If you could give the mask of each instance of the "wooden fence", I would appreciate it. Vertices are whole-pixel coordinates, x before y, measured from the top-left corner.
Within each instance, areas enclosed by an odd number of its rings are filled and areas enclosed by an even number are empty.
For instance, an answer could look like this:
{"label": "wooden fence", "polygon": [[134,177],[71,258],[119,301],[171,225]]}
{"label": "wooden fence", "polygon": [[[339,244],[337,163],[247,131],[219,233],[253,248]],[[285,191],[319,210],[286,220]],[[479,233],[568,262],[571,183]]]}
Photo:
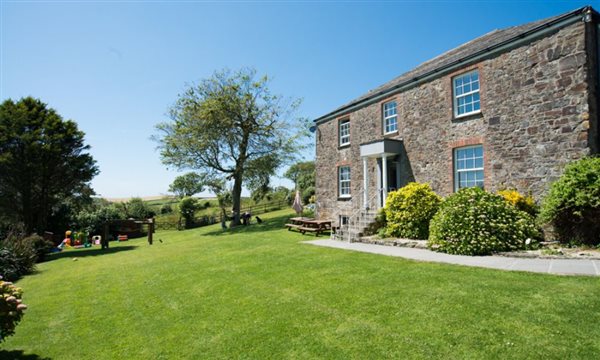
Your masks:
{"label": "wooden fence", "polygon": [[[255,205],[243,208],[240,211],[241,214],[248,212],[253,216],[282,209],[290,205],[284,200],[280,201]],[[157,230],[182,230],[186,228],[185,223],[183,219],[173,220],[161,220],[159,219],[155,221],[155,226]],[[195,218],[193,224],[188,224],[187,228],[196,228],[222,222],[222,214],[217,216],[213,215],[205,215]],[[232,218],[229,213],[225,221],[230,221]]]}

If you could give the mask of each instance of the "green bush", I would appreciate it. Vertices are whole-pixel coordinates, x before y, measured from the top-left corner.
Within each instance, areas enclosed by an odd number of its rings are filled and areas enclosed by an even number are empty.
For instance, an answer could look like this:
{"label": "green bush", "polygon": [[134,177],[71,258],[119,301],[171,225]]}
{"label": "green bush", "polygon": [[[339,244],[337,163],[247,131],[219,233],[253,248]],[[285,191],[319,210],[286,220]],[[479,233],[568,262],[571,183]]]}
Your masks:
{"label": "green bush", "polygon": [[120,207],[113,204],[103,205],[99,207],[80,211],[75,218],[75,225],[77,229],[80,229],[90,234],[101,234],[103,231],[103,225],[109,220],[121,220],[126,218],[126,214]]}
{"label": "green bush", "polygon": [[27,238],[23,239],[23,241],[30,242],[36,254],[36,262],[41,262],[45,260],[45,256],[49,253],[54,246],[54,244],[52,241],[44,239],[43,237],[35,234]]}
{"label": "green bush", "polygon": [[124,208],[126,214],[128,218],[141,219],[146,219],[154,217],[156,214],[150,207],[147,203],[140,198],[134,197],[127,202],[122,204]]}
{"label": "green bush", "polygon": [[441,197],[434,193],[429,184],[410,183],[400,189],[389,193],[386,202],[384,210],[387,223],[386,228],[386,236],[416,239],[427,239],[429,234],[429,227],[431,219],[437,211],[442,201]]}
{"label": "green bush", "polygon": [[17,234],[10,234],[8,237],[0,242],[0,276],[10,281],[14,281],[18,279],[22,276],[30,273],[34,270],[38,255],[35,246],[35,237],[22,238]]}
{"label": "green bush", "polygon": [[6,339],[6,337],[13,335],[15,331],[15,328],[22,318],[27,307],[26,305],[22,303],[22,290],[14,286],[11,282],[5,281],[4,282],[0,276],[0,343]]}
{"label": "green bush", "polygon": [[303,204],[307,204],[310,203],[310,199],[314,194],[315,196],[315,187],[313,186],[311,186],[303,190],[301,195]]}
{"label": "green bush", "polygon": [[189,197],[185,197],[180,201],[179,206],[179,210],[181,215],[185,221],[185,228],[189,228],[193,225],[194,221],[195,213],[197,209],[197,202],[195,198]]}
{"label": "green bush", "polygon": [[543,223],[552,225],[558,240],[565,243],[578,243],[592,245],[600,245],[600,157],[587,157],[579,160],[568,165],[560,179],[552,184],[549,192],[543,201],[540,215],[540,219]]}
{"label": "green bush", "polygon": [[501,196],[488,193],[479,188],[464,188],[447,198],[431,221],[430,234],[428,245],[431,249],[452,254],[475,255],[486,255],[494,252],[520,250],[532,246],[539,237],[539,232],[531,215],[519,210],[504,200]]}
{"label": "green bush", "polygon": [[171,205],[169,204],[163,204],[160,209],[160,214],[168,214],[173,212],[173,209]]}

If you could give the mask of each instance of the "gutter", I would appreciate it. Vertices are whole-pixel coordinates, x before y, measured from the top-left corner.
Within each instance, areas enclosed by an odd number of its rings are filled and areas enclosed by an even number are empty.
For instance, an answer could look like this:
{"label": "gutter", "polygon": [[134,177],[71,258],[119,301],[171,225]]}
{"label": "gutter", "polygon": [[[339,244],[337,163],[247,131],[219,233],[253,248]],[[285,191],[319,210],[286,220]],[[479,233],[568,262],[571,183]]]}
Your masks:
{"label": "gutter", "polygon": [[[493,55],[498,54],[532,41],[545,35],[556,31],[586,18],[587,13],[595,12],[590,5],[575,10],[549,22],[545,23],[534,28],[502,42],[479,51],[464,58],[456,60],[450,63],[429,71],[421,75],[387,89],[381,91],[355,103],[351,104],[329,113],[314,120],[315,125],[319,125],[343,114],[349,113],[382,100],[392,95],[399,93],[453,71],[468,64],[480,61]],[[577,16],[575,15],[583,15],[583,19]]]}

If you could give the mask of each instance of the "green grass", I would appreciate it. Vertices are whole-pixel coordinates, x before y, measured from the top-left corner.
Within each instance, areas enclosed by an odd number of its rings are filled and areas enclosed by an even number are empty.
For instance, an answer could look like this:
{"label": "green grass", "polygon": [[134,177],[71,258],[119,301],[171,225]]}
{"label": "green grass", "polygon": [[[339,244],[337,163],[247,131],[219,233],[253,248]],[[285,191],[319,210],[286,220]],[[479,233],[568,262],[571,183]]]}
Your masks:
{"label": "green grass", "polygon": [[3,344],[0,356],[63,359],[325,358],[354,359],[453,358],[599,358],[600,351],[600,278],[570,277],[503,271],[418,262],[397,258],[318,247],[300,243],[312,237],[282,230],[282,225],[292,212],[280,211],[263,216],[265,223],[222,233],[217,225],[180,232],[158,232],[151,247],[142,238],[114,246],[106,254],[94,249],[60,253],[55,259],[39,265],[39,272],[20,281],[29,308],[15,335]]}

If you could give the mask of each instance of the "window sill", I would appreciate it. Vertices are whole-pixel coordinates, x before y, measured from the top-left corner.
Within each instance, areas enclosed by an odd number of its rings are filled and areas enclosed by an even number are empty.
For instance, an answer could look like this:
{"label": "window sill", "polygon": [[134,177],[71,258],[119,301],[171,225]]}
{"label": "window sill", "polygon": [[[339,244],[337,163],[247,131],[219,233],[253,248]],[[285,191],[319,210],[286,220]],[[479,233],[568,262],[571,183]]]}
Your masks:
{"label": "window sill", "polygon": [[480,118],[483,117],[483,114],[481,110],[480,111],[463,114],[456,116],[455,115],[452,119],[452,121],[459,121],[468,120],[476,118]]}
{"label": "window sill", "polygon": [[342,149],[349,148],[351,144],[349,143],[345,143],[347,144],[339,145],[338,144],[338,149]]}
{"label": "window sill", "polygon": [[338,196],[338,199],[336,200],[341,201],[348,201],[352,199],[352,197],[350,196]]}
{"label": "window sill", "polygon": [[396,131],[385,133],[383,135],[384,138],[393,137],[399,135],[399,131],[397,129]]}

